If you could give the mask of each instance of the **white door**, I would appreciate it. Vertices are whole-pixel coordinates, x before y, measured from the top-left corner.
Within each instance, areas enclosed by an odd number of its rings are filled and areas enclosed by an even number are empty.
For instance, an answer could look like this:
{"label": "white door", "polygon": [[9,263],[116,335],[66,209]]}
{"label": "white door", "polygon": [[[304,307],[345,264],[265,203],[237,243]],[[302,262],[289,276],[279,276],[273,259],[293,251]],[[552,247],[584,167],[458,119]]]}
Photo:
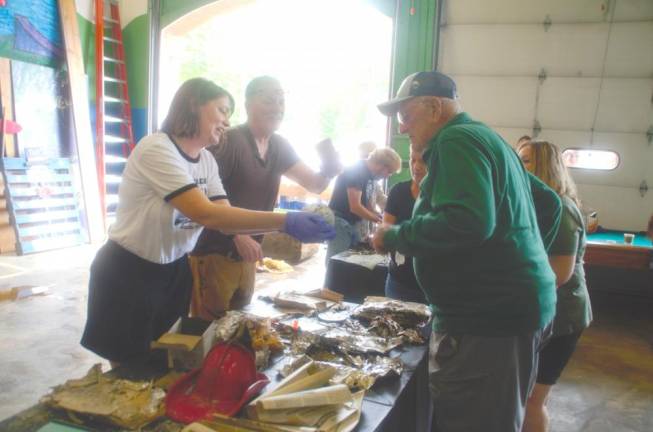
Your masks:
{"label": "white door", "polygon": [[[513,146],[521,135],[529,135],[555,143],[563,149],[576,148],[610,150],[618,153],[620,162],[616,169],[608,171],[572,169],[584,206],[598,210],[600,224],[606,228],[643,231],[653,210],[653,51],[653,0],[491,0],[444,0],[438,64],[439,70],[452,76],[457,82],[463,108],[473,116],[494,128]],[[645,184],[652,190],[646,192],[639,187]]]}

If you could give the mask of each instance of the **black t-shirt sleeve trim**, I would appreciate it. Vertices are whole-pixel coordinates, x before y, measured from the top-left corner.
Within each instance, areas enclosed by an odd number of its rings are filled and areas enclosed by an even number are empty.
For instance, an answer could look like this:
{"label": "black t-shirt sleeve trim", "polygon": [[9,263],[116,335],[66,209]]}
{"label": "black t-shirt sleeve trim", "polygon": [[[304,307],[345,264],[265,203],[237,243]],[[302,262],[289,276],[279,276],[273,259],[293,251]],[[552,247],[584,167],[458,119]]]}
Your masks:
{"label": "black t-shirt sleeve trim", "polygon": [[168,202],[177,196],[197,186],[195,183],[193,183],[184,186],[166,195],[164,198],[165,201]]}
{"label": "black t-shirt sleeve trim", "polygon": [[225,196],[224,194],[222,195],[217,195],[209,197],[209,199],[210,201],[214,201],[223,200],[228,198],[226,194]]}

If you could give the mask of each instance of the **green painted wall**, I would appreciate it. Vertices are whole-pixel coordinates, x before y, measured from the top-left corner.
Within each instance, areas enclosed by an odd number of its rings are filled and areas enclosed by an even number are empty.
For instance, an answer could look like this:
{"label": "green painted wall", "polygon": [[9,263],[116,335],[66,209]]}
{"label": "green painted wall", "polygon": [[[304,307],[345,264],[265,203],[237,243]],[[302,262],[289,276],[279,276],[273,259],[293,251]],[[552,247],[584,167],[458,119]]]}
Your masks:
{"label": "green painted wall", "polygon": [[[437,7],[439,0],[414,0],[415,14],[410,15],[411,2],[398,0],[399,6],[396,23],[396,34],[393,64],[393,95],[405,77],[415,72],[433,69],[437,58]],[[398,135],[396,119],[392,119],[392,130],[391,145],[402,157],[405,162],[401,172],[390,179],[390,184],[409,179],[410,175],[407,163],[409,156],[409,141],[407,137]]]}
{"label": "green painted wall", "polygon": [[[148,55],[148,18],[145,14],[134,19],[123,30],[123,39],[127,66],[130,101],[134,108],[147,108]],[[90,102],[95,100],[95,24],[78,14],[78,22],[84,60],[85,72],[88,76]]]}
{"label": "green painted wall", "polygon": [[[147,15],[142,15],[132,20],[123,30],[123,40],[125,52],[132,117],[134,135],[137,140],[146,133],[147,123],[148,88],[148,56],[149,24]],[[95,24],[78,14],[78,21],[85,71],[88,77],[89,108],[91,113],[91,119],[95,119],[95,101],[96,97],[95,88]]]}
{"label": "green painted wall", "polygon": [[94,24],[78,14],[77,17],[81,42],[84,64],[84,70],[88,77],[88,85],[89,103],[94,104],[95,98],[95,33]]}
{"label": "green painted wall", "polygon": [[148,86],[149,24],[147,15],[141,15],[130,22],[123,30],[123,40],[125,51],[130,99],[133,108],[147,108],[148,100]]}
{"label": "green painted wall", "polygon": [[[161,0],[161,24],[163,28],[177,19],[202,6],[215,2],[217,0],[187,0],[183,1],[175,0]],[[395,5],[396,1],[400,1],[402,3],[408,3],[410,2],[399,0],[365,0],[369,3],[374,6],[380,11],[388,16],[393,16],[395,11]]]}

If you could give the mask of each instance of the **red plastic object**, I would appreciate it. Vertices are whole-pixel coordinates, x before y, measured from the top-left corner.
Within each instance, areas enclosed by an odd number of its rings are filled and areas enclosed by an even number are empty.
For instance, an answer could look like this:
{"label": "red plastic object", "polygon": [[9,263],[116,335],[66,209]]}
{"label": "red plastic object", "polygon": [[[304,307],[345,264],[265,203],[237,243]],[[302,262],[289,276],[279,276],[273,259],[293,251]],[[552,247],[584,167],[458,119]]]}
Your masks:
{"label": "red plastic object", "polygon": [[3,132],[7,134],[15,134],[21,131],[22,131],[22,127],[17,123],[11,120],[2,120],[4,121],[0,121],[0,132]]}
{"label": "red plastic object", "polygon": [[269,379],[263,374],[256,371],[254,354],[249,350],[238,344],[218,344],[209,352],[200,369],[196,369],[185,375],[172,385],[166,397],[166,415],[174,421],[188,423],[210,418],[212,414],[217,413],[228,416],[233,416],[251,399],[255,396],[269,383]]}

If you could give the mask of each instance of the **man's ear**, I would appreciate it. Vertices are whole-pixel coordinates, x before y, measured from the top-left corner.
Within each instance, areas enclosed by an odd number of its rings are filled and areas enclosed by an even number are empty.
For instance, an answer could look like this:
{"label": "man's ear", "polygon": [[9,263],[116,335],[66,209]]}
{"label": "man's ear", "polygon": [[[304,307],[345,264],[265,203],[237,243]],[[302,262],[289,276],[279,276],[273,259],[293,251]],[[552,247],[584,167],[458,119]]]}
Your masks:
{"label": "man's ear", "polygon": [[429,103],[432,108],[432,119],[435,123],[436,122],[442,117],[444,108],[444,105],[439,97],[431,97]]}

